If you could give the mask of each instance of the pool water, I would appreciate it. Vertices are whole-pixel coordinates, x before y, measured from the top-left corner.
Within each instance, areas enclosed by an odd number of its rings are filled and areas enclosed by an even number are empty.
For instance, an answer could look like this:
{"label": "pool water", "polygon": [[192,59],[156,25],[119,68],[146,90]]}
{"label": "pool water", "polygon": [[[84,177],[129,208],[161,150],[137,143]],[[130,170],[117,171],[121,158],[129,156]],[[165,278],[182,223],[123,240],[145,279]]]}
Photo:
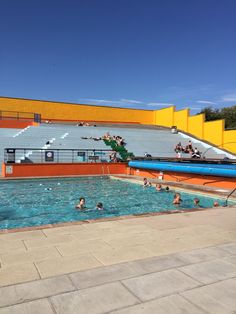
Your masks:
{"label": "pool water", "polygon": [[[172,205],[174,191],[167,192],[165,191],[157,192],[154,187],[143,188],[141,185],[119,180],[110,179],[106,177],[80,177],[82,178],[49,179],[43,179],[8,181],[0,182],[0,229],[8,229],[68,222],[102,218],[146,213],[151,212],[163,212],[176,209],[185,210],[194,208],[193,199],[195,195],[181,192],[181,197],[183,201],[180,205]],[[214,201],[218,201],[222,206],[223,200],[198,195],[202,207],[212,207]],[[75,205],[78,204],[80,197],[85,197],[87,210],[81,211],[75,209]],[[96,210],[96,204],[102,201],[105,209],[102,211]]]}

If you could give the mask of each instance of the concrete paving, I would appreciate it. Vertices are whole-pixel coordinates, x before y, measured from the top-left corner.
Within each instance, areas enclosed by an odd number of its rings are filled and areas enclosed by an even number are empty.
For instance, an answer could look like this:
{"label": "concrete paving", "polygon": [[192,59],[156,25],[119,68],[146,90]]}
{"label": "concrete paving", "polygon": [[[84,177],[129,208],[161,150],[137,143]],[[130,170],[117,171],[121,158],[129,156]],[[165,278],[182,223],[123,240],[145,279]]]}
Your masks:
{"label": "concrete paving", "polygon": [[[41,279],[15,285],[11,285],[0,288],[0,314],[11,313],[22,313],[26,314],[37,313],[60,313],[98,314],[112,313],[116,314],[157,313],[213,313],[236,313],[236,255],[231,251],[236,249],[236,242],[232,242],[225,245],[219,245],[201,249],[187,251],[184,254],[180,253],[128,262],[110,266],[104,266],[84,271],[76,272],[61,276],[57,276],[46,279]],[[209,252],[217,252],[217,257],[213,254]],[[232,248],[230,250],[224,249],[228,247]],[[209,257],[206,263],[206,256]]]}
{"label": "concrete paving", "polygon": [[29,231],[5,233],[0,234],[0,313],[128,313],[236,313],[236,207],[216,208],[202,211],[178,213],[169,215],[142,217],[84,224]]}

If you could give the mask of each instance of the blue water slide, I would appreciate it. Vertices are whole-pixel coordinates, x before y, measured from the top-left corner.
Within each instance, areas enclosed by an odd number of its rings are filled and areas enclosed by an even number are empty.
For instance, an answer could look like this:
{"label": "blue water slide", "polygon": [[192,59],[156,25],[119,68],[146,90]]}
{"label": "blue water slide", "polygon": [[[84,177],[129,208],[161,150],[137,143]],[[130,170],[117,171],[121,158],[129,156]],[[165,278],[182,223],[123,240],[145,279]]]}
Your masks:
{"label": "blue water slide", "polygon": [[236,164],[226,164],[196,163],[193,162],[189,163],[174,162],[152,161],[138,161],[134,160],[129,162],[129,167],[134,168],[154,170],[162,171],[175,172],[192,173],[202,175],[207,175],[227,177],[236,177]]}

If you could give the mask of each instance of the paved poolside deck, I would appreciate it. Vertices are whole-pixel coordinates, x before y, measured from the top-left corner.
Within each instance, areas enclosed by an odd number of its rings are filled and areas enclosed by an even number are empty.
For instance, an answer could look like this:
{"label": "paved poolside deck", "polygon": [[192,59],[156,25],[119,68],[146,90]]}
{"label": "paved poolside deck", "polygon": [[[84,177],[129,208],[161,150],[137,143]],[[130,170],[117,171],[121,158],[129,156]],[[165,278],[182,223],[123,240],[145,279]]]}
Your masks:
{"label": "paved poolside deck", "polygon": [[184,309],[188,313],[234,313],[236,309],[236,207],[227,207],[200,211],[180,213],[160,216],[142,217],[113,221],[100,222],[29,231],[0,234],[0,313],[114,313],[146,313],[180,313]]}

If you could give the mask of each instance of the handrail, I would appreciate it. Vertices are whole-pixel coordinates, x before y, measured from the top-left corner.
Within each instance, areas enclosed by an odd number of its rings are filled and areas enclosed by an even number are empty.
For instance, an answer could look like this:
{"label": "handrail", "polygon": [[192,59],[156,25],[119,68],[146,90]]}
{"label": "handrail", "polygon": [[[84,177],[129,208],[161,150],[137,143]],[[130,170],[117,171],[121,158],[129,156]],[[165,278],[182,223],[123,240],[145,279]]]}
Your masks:
{"label": "handrail", "polygon": [[236,186],[228,195],[226,198],[225,203],[223,206],[226,207],[228,206],[228,200],[231,195],[236,191]]}
{"label": "handrail", "polygon": [[4,148],[4,163],[45,163],[49,162],[58,163],[68,162],[72,163],[85,162],[100,162],[105,161],[109,162],[112,150],[106,149],[78,149],[74,148],[72,149],[68,149],[54,148],[49,146],[44,148]]}

